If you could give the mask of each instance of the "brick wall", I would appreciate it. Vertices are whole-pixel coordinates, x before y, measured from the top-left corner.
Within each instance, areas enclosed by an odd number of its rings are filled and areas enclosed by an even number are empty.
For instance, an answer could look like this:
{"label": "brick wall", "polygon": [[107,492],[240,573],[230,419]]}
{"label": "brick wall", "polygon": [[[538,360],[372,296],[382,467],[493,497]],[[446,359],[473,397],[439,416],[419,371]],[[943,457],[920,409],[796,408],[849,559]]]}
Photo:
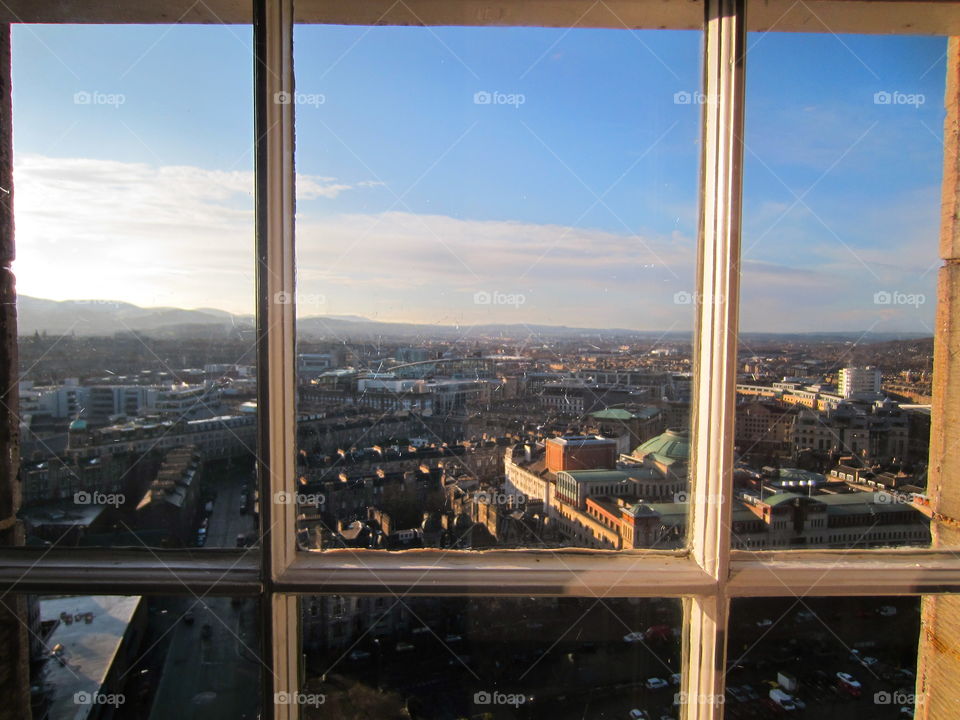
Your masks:
{"label": "brick wall", "polygon": [[[954,549],[960,546],[960,445],[956,441],[956,428],[960,426],[960,181],[960,38],[950,38],[948,47],[944,157],[941,241],[940,252],[945,264],[939,271],[933,382],[933,396],[928,489],[935,520],[931,525],[933,547]],[[918,704],[916,717],[928,720],[952,720],[960,716],[960,695],[955,688],[960,671],[960,595],[927,596],[923,599],[917,689]]]}
{"label": "brick wall", "polygon": [[[15,283],[11,268],[14,257],[12,174],[11,90],[10,67],[10,25],[0,25],[0,545],[23,544],[23,530],[15,515],[21,501],[18,474],[19,461],[17,380],[18,376]],[[29,647],[26,624],[26,597],[7,592],[0,601],[0,699],[0,720],[23,720],[30,719],[28,651]]]}

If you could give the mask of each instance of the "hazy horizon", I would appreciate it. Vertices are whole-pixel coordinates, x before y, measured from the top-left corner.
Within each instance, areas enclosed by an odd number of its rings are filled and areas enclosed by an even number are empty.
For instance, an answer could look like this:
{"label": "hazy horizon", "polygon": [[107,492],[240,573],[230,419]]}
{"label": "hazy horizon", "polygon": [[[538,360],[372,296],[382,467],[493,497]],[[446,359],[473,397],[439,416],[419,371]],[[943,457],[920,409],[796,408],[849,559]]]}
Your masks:
{"label": "hazy horizon", "polygon": [[[740,335],[845,335],[865,337],[872,335],[885,336],[895,335],[912,336],[912,339],[922,339],[933,336],[920,331],[902,330],[873,330],[861,328],[853,328],[833,330],[820,330],[794,331],[770,328],[772,329],[740,329]],[[658,334],[664,339],[684,335],[692,335],[693,329],[681,329],[665,331],[661,329],[566,325],[554,323],[525,322],[521,320],[507,321],[502,322],[474,323],[473,326],[536,327],[547,327],[579,329],[588,331],[609,332],[622,331],[639,334]],[[153,306],[142,306],[124,301],[105,298],[70,298],[63,300],[24,295],[32,300],[47,301],[58,303],[74,303],[81,306],[131,305],[144,310],[177,310],[193,312],[206,312],[225,313],[235,318],[254,319],[254,314],[237,314],[217,308],[205,307]],[[361,316],[356,314],[326,314],[306,315],[298,312],[298,320],[304,321],[312,319],[335,318],[349,321],[406,325],[430,325],[442,327],[459,327],[454,324],[445,324],[423,321],[391,320]]]}

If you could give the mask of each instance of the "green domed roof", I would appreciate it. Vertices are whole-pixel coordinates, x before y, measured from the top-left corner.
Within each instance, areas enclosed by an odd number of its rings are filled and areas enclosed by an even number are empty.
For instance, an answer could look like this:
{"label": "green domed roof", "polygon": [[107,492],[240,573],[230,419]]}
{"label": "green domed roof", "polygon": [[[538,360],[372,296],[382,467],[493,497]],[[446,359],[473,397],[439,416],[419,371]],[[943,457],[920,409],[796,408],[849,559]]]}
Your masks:
{"label": "green domed roof", "polygon": [[689,461],[689,431],[668,428],[665,432],[648,440],[636,448],[633,452],[634,457],[641,459],[650,454],[659,462],[666,464],[671,464],[678,461]]}
{"label": "green domed roof", "polygon": [[626,421],[634,418],[634,414],[631,412],[622,408],[610,408],[590,413],[590,416],[599,420],[621,420]]}
{"label": "green domed roof", "polygon": [[87,431],[87,421],[83,419],[76,419],[70,423],[69,427],[69,431]]}

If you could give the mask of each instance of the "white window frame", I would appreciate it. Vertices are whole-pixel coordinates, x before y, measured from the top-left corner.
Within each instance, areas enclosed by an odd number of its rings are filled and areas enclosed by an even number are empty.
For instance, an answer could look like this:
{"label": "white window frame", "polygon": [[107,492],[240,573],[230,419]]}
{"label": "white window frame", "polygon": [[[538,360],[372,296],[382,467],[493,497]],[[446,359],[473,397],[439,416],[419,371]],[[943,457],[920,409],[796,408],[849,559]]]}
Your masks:
{"label": "white window frame", "polygon": [[[296,692],[300,686],[299,594],[639,597],[678,597],[684,599],[683,688],[690,696],[723,695],[730,599],[740,597],[946,594],[960,591],[960,559],[947,549],[920,549],[748,551],[730,549],[730,503],[696,502],[696,498],[731,497],[737,340],[746,31],[761,30],[960,35],[960,3],[925,0],[749,0],[751,15],[746,14],[746,0],[543,0],[405,0],[362,0],[352,3],[299,0],[252,0],[218,0],[120,4],[99,0],[8,0],[0,9],[0,22],[181,23],[253,23],[255,50],[256,157],[259,449],[262,539],[259,550],[36,549],[0,548],[0,591],[102,593],[186,592],[260,597],[263,657],[271,660],[264,674],[264,717],[297,719],[297,705],[271,703],[274,692]],[[483,552],[329,550],[324,552],[298,551],[295,544],[295,505],[268,502],[275,492],[295,492],[295,304],[272,302],[279,292],[295,298],[294,215],[294,104],[272,102],[278,92],[294,92],[293,29],[295,22],[351,24],[518,25],[698,29],[704,32],[704,87],[697,285],[699,297],[723,300],[698,303],[694,354],[695,378],[691,470],[691,515],[688,550],[611,552],[571,549],[562,551],[498,550]],[[722,704],[686,704],[686,720],[719,719]]]}

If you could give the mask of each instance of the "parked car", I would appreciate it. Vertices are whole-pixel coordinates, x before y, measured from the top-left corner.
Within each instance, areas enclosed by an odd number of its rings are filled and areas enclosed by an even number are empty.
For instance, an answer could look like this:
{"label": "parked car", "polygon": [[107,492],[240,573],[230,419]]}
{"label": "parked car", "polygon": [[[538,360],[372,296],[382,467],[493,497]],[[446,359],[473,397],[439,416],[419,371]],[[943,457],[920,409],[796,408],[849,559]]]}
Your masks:
{"label": "parked car", "polygon": [[642,641],[644,638],[644,632],[631,632],[626,635],[622,638],[625,642],[632,643]]}
{"label": "parked car", "polygon": [[647,712],[639,709],[631,709],[628,717],[632,720],[649,720],[649,716]]}
{"label": "parked car", "polygon": [[645,684],[646,688],[652,690],[656,690],[664,688],[668,686],[667,681],[661,678],[655,677],[651,677],[646,680]]}
{"label": "parked car", "polygon": [[769,698],[772,700],[784,710],[789,712],[795,710],[796,706],[791,695],[780,689],[771,689],[769,693]]}
{"label": "parked car", "polygon": [[842,672],[836,672],[837,686],[844,692],[854,697],[860,697],[862,691],[862,687],[861,683],[848,673]]}

